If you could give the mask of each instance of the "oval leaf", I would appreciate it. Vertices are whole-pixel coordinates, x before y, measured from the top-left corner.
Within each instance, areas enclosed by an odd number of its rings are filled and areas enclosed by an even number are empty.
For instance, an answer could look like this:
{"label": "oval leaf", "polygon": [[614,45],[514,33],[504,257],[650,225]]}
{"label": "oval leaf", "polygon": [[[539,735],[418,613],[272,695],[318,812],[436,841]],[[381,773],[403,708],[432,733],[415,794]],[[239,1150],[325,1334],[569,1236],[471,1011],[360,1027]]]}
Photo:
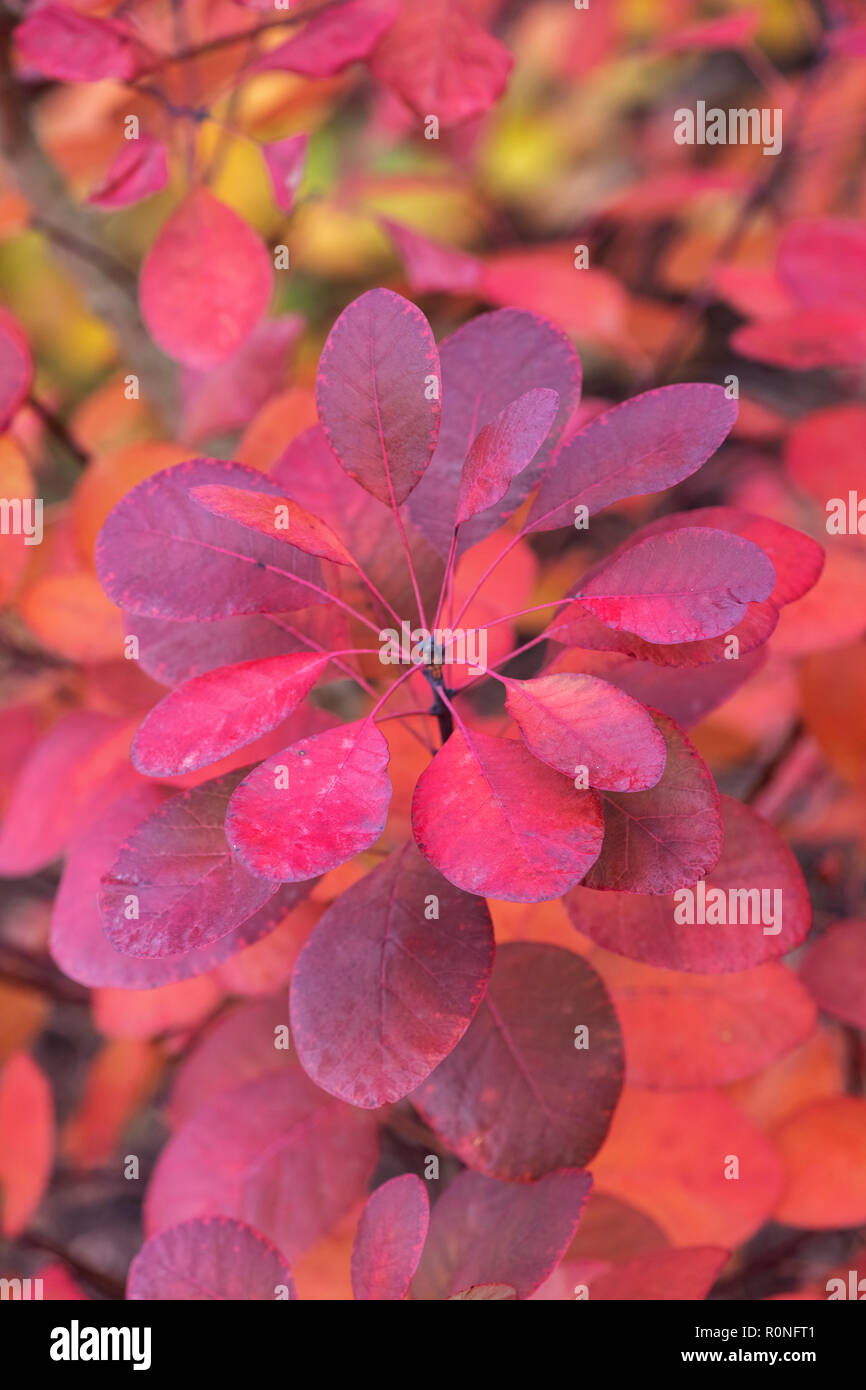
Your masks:
{"label": "oval leaf", "polygon": [[559,397],[556,391],[534,387],[509,405],[489,424],[484,426],[475,438],[467,456],[461,477],[457,504],[456,525],[460,524],[497,503],[507,492],[513,479],[531,462],[550,430],[559,407]]}
{"label": "oval leaf", "polygon": [[89,203],[102,209],[111,210],[132,205],[164,188],[168,179],[168,171],[165,147],[161,141],[144,131],[134,140],[125,141],[104,177],[88,198]]}
{"label": "oval leaf", "polygon": [[192,488],[191,495],[212,514],[235,522],[247,528],[288,543],[307,553],[344,565],[354,565],[354,561],[340,540],[326,523],[306,511],[291,499],[262,492],[254,492],[219,485]]}
{"label": "oval leaf", "polygon": [[413,1174],[405,1174],[382,1184],[369,1198],[360,1219],[352,1251],[351,1268],[352,1287],[356,1300],[400,1301],[405,1297],[421,1257],[429,1222],[429,1201],[424,1183]]}
{"label": "oval leaf", "polygon": [[244,1223],[227,1217],[213,1216],[191,1220],[166,1229],[146,1242],[130,1265],[126,1296],[131,1301],[272,1301],[276,1298],[296,1299],[296,1294],[290,1268],[275,1246],[257,1231]]}
{"label": "oval leaf", "polygon": [[15,1237],[28,1226],[41,1201],[50,1177],[54,1148],[54,1105],[49,1083],[42,1071],[26,1053],[16,1053],[0,1070],[0,1233],[7,1237]]}

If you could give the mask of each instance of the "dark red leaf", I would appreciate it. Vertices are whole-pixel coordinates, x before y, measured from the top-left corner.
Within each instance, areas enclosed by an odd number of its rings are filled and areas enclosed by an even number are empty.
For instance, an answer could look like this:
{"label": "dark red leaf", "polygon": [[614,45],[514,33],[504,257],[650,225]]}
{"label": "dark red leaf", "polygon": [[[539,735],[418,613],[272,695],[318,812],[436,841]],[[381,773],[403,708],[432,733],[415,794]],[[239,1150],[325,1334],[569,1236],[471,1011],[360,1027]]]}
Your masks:
{"label": "dark red leaf", "polygon": [[272,1301],[276,1298],[295,1299],[296,1295],[290,1268],[276,1247],[257,1231],[245,1223],[225,1217],[202,1217],[169,1227],[145,1242],[129,1269],[126,1298],[133,1301]]}
{"label": "dark red leaf", "polygon": [[469,450],[461,477],[457,505],[456,524],[461,524],[500,501],[508,491],[512,481],[533,459],[550,431],[559,406],[559,397],[556,391],[543,388],[534,388],[514,401],[479,431]]}
{"label": "dark red leaf", "polygon": [[398,1301],[405,1298],[422,1253],[429,1223],[429,1201],[424,1183],[412,1173],[390,1179],[371,1194],[361,1215],[352,1253],[351,1270],[353,1292],[356,1300]]}
{"label": "dark red leaf", "polygon": [[855,1028],[866,1029],[866,922],[859,920],[848,920],[835,923],[811,946],[801,967],[800,976],[821,1009]]}
{"label": "dark red leaf", "polygon": [[374,721],[362,719],[302,740],[264,762],[240,784],[230,801],[225,828],[232,850],[252,875],[294,882],[309,879],[339,865],[374,844],[384,828],[392,788],[387,773],[389,751],[387,743]]}
{"label": "dark red leaf", "polygon": [[[512,1182],[540,1177],[556,1168],[581,1166],[591,1159],[604,1140],[622,1086],[624,1053],[617,1018],[600,978],[583,958],[554,945],[514,942],[500,947],[486,996],[462,1041],[412,1097],[417,1110],[469,1167]],[[485,1270],[482,1278],[516,1283],[505,1270]]]}
{"label": "dark red leaf", "polygon": [[[493,964],[493,930],[486,903],[453,887],[408,843],[339,897],[319,921],[297,960],[291,983],[292,1031],[301,1064],[315,1083],[349,1103],[370,1108],[398,1100],[419,1085],[459,1042],[481,1002]],[[334,1018],[342,1020],[338,1039],[334,1033]]]}
{"label": "dark red leaf", "polygon": [[420,850],[450,882],[466,891],[517,902],[535,902],[557,897],[585,875],[601,851],[603,824],[599,803],[593,792],[576,789],[572,781],[539,762],[521,743],[473,731],[455,730],[418,780],[412,804],[413,831]]}
{"label": "dark red leaf", "polygon": [[414,1300],[442,1300],[484,1284],[509,1283],[524,1300],[549,1276],[572,1241],[593,1180],[586,1171],[556,1171],[533,1183],[505,1183],[467,1171],[460,1173],[433,1207],[426,1246],[411,1289]]}

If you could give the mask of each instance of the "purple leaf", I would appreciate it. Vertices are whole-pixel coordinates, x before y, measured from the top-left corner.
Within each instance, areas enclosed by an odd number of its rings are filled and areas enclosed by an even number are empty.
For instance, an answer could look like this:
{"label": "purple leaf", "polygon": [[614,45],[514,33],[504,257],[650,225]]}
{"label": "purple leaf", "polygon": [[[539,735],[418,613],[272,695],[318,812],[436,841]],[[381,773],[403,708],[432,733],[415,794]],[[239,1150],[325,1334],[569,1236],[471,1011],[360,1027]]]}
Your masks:
{"label": "purple leaf", "polygon": [[273,1301],[284,1288],[284,1298],[295,1299],[296,1295],[290,1268],[276,1247],[257,1231],[244,1223],[227,1217],[203,1217],[169,1227],[147,1241],[130,1265],[126,1297],[132,1301]]}
{"label": "purple leaf", "polygon": [[392,1178],[375,1190],[369,1198],[360,1219],[352,1253],[351,1274],[355,1300],[399,1301],[405,1298],[422,1253],[429,1223],[429,1201],[424,1183],[412,1173]]}
{"label": "purple leaf", "polygon": [[457,506],[456,523],[460,524],[499,502],[507,493],[513,479],[529,465],[549,433],[558,410],[559,398],[557,392],[544,388],[535,388],[520,397],[500,412],[490,424],[484,426],[474,440],[467,456],[461,477]]}

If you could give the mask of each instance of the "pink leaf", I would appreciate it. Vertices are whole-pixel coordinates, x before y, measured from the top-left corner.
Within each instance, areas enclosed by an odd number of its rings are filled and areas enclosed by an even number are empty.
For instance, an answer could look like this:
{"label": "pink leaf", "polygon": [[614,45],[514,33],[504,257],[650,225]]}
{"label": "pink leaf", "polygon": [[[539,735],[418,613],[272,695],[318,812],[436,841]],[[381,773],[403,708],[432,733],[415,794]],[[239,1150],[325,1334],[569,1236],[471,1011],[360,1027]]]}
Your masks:
{"label": "pink leaf", "polygon": [[655,1251],[621,1262],[590,1281],[589,1294],[591,1301],[658,1301],[662,1300],[691,1301],[705,1299],[730,1256],[729,1250],[713,1246]]}
{"label": "pink leaf", "polygon": [[559,404],[558,392],[536,387],[511,403],[489,424],[484,426],[474,440],[467,456],[461,477],[457,506],[456,524],[460,524],[497,503],[506,495],[513,479],[529,465],[551,429]]}
{"label": "pink leaf", "polygon": [[813,309],[838,309],[866,311],[866,229],[858,221],[828,218],[818,218],[790,222],[784,230],[776,262],[777,275],[784,286],[802,306]]}
{"label": "pink leaf", "polygon": [[224,828],[225,812],[232,792],[244,774],[240,770],[171,797],[133,832],[102,881],[99,903],[105,929],[111,943],[122,953],[150,958],[183,953],[209,945],[241,925],[275,895],[278,884],[249,875],[229,850]]}
{"label": "pink leaf", "polygon": [[471,293],[478,284],[481,268],[480,262],[474,256],[424,236],[413,229],[382,217],[382,223],[392,240],[402,260],[412,291],[417,294],[436,293]]}
{"label": "pink leaf", "polygon": [[779,610],[771,600],[758,603],[750,603],[744,617],[728,634],[696,641],[669,643],[652,643],[629,632],[619,631],[607,626],[587,612],[581,601],[563,609],[547,630],[549,636],[565,645],[597,651],[623,654],[640,661],[668,668],[697,667],[726,660],[730,639],[736,637],[739,659],[756,650],[768,641],[778,624]]}
{"label": "pink leaf", "polygon": [[586,887],[635,893],[662,894],[694,883],[715,866],[722,851],[723,835],[719,804],[719,795],[710,772],[682,731],[666,716],[654,714],[668,747],[664,774],[651,790],[632,793],[600,793],[604,809],[604,841],[601,853],[585,878]]}
{"label": "pink leaf", "polygon": [[401,504],[420,480],[433,454],[439,431],[440,364],[434,340],[428,322],[415,306],[390,290],[370,290],[350,304],[333,327],[321,355],[316,390],[319,414],[329,442],[346,472],[385,505]]}
{"label": "pink leaf", "polygon": [[168,179],[168,172],[165,147],[162,142],[146,132],[133,140],[125,141],[101,182],[89,196],[88,203],[109,210],[132,205],[164,188]]}
{"label": "pink leaf", "polygon": [[457,729],[418,779],[412,805],[413,832],[421,851],[449,881],[465,891],[516,902],[538,902],[558,896],[584,876],[601,852],[603,824],[598,800],[593,792],[576,790],[571,781],[536,760],[520,742]]}
{"label": "pink leaf", "polygon": [[141,66],[133,39],[122,24],[112,19],[86,15],[60,4],[46,4],[32,12],[14,32],[18,55],[28,69],[59,81],[94,82],[109,78],[131,80]]}
{"label": "pink leaf", "polygon": [[305,633],[322,646],[346,647],[347,641],[338,640],[342,632],[343,616],[332,607],[323,605],[314,609],[294,612],[287,618],[266,614],[238,616],[198,623],[152,618],[131,612],[126,617],[126,632],[138,636],[140,668],[162,685],[175,685],[205,672],[244,661],[309,650],[311,645],[301,634]]}
{"label": "pink leaf", "polygon": [[0,1070],[0,1235],[14,1238],[28,1226],[42,1199],[49,1182],[54,1155],[54,1106],[50,1086],[43,1072],[26,1053],[15,1053]]}
{"label": "pink leaf", "polygon": [[371,55],[370,66],[375,77],[396,92],[422,119],[434,113],[443,127],[456,125],[486,111],[503,92],[513,63],[511,53],[478,23],[463,0],[430,0],[420,7],[415,0],[401,0],[400,14]]}
{"label": "pink leaf", "polygon": [[271,182],[274,198],[278,208],[285,212],[291,211],[297,191],[303,177],[309,140],[309,135],[302,134],[285,139],[267,143],[262,146],[262,152]]}
{"label": "pink leaf", "polygon": [[[564,901],[574,926],[606,949],[667,969],[712,973],[744,970],[788,953],[803,941],[811,927],[812,911],[808,890],[795,856],[774,829],[747,806],[723,796],[724,849],[716,864],[705,872],[705,890],[693,890],[695,896],[645,896],[627,892],[601,895],[584,888],[574,889]],[[740,908],[730,913],[731,893],[758,894],[758,899],[745,897],[747,922],[739,922]],[[721,890],[722,898],[710,909],[712,890]],[[775,907],[781,907],[781,923],[772,922]],[[698,892],[706,905],[700,911]]]}
{"label": "pink leaf", "polygon": [[133,1301],[274,1301],[280,1289],[286,1288],[288,1300],[296,1298],[291,1269],[273,1244],[252,1227],[234,1219],[216,1216],[193,1219],[165,1229],[147,1241],[130,1265],[126,1297]]}
{"label": "pink leaf", "polygon": [[383,831],[392,789],[387,773],[389,754],[388,744],[374,722],[363,719],[305,739],[274,755],[249,775],[232,796],[226,820],[226,834],[233,851],[253,875],[293,882],[311,878],[340,864],[373,845]]}
{"label": "pink leaf", "polygon": [[288,359],[292,348],[304,329],[305,323],[300,315],[288,314],[260,321],[238,349],[227,360],[208,370],[183,369],[181,376],[183,404],[182,438],[187,441],[238,429],[245,426],[284,384]]}
{"label": "pink leaf", "polygon": [[[583,958],[557,946],[517,942],[500,947],[487,994],[462,1041],[412,1096],[414,1107],[469,1167],[514,1182],[540,1177],[559,1167],[580,1167],[590,1160],[603,1142],[623,1084],[623,1046],[615,1012],[599,976]],[[515,1283],[506,1270],[485,1270],[482,1277]]]}
{"label": "pink leaf", "polygon": [[288,498],[217,485],[193,488],[190,494],[212,514],[237,523],[249,529],[287,543],[307,553],[343,565],[354,565],[354,561],[342,543],[329,526]]}
{"label": "pink leaf", "polygon": [[553,467],[546,476],[530,513],[530,524],[536,531],[574,525],[575,505],[585,505],[591,515],[624,498],[661,491],[677,484],[700,468],[726,438],[737,419],[737,402],[728,399],[722,386],[699,384],[679,384],[643,393],[593,419],[562,448]]}
{"label": "pink leaf", "polygon": [[566,1170],[552,1173],[533,1183],[505,1183],[464,1170],[456,1177],[433,1207],[425,1250],[411,1290],[415,1300],[439,1300],[484,1284],[507,1283],[516,1289],[518,1298],[525,1299],[553,1272],[572,1240],[593,1180],[587,1172]]}
{"label": "pink leaf", "polygon": [[125,955],[115,949],[104,932],[97,902],[103,874],[115,861],[123,845],[165,800],[163,790],[152,784],[142,784],[137,791],[117,801],[71,845],[54,906],[51,925],[51,955],[70,979],[97,989],[150,990],[205,974],[237,951],[272,932],[290,910],[308,894],[311,885],[282,885],[265,906],[234,930],[208,946],[180,955],[153,958]]}
{"label": "pink leaf", "polygon": [[422,1253],[429,1222],[429,1201],[424,1183],[413,1174],[407,1173],[385,1183],[373,1192],[367,1202],[360,1219],[352,1253],[351,1272],[353,1292],[356,1300],[398,1301],[405,1298]]}
{"label": "pink leaf", "polygon": [[866,1029],[866,922],[859,920],[848,920],[835,923],[811,946],[801,967],[800,976],[821,1009],[832,1016],[856,1028]]}
{"label": "pink leaf", "polygon": [[252,742],[284,721],[306,696],[328,664],[328,656],[299,653],[256,660],[218,669],[184,682],[158,704],[145,719],[132,742],[131,759],[142,774],[156,777],[180,775],[201,768]]}
{"label": "pink leaf", "polygon": [[748,10],[742,13],[727,15],[719,19],[680,27],[656,40],[653,47],[656,52],[671,52],[742,47],[752,39],[761,21],[761,14],[756,10]]}
{"label": "pink leaf", "polygon": [[568,337],[555,325],[530,312],[515,309],[503,309],[471,319],[440,346],[443,408],[439,441],[428,470],[409,500],[408,513],[444,559],[448,556],[464,460],[480,427],[488,424],[517,397],[534,388],[556,389],[561,400],[554,425],[530,466],[517,477],[498,506],[468,522],[460,535],[464,547],[486,537],[517,509],[538,482],[580,397],[581,364]]}
{"label": "pink leaf", "polygon": [[588,786],[630,792],[645,790],[657,784],[665,768],[666,743],[649,713],[634,700],[606,682],[590,676],[563,672],[525,681],[507,679],[507,706],[533,756],[572,779],[581,767],[588,769]]}
{"label": "pink leaf", "polygon": [[28,342],[23,330],[15,318],[4,309],[0,308],[0,429],[5,430],[26,398],[32,385],[33,365]]}
{"label": "pink leaf", "polygon": [[[302,1066],[316,1084],[349,1103],[370,1108],[399,1100],[420,1084],[460,1041],[481,1001],[492,968],[494,944],[490,917],[485,903],[452,887],[425,861],[412,844],[407,844],[339,897],[314,928],[296,963],[291,986],[292,1032]],[[342,1019],[339,1041],[333,1033],[334,1018]],[[436,917],[427,917],[431,897],[437,902]]]}
{"label": "pink leaf", "polygon": [[857,366],[866,360],[866,310],[835,307],[802,308],[789,316],[742,325],[730,338],[730,348],[743,356],[794,370],[811,370],[823,367]]}
{"label": "pink leaf", "polygon": [[113,509],[99,535],[95,550],[96,571],[108,596],[119,605],[150,617],[205,620],[258,612],[281,613],[327,601],[312,585],[322,585],[319,562],[276,538],[265,538],[211,515],[190,496],[191,488],[202,485],[225,485],[249,491],[265,491],[278,499],[281,491],[255,470],[236,463],[199,458],[172,466],[135,486]]}
{"label": "pink leaf", "polygon": [[182,1125],[161,1152],[145,1200],[145,1230],[149,1236],[194,1217],[224,1215],[249,1223],[293,1261],[328,1232],[365,1193],[376,1164],[378,1151],[376,1126],[367,1112],[346,1106],[316,1088],[299,1069],[259,1077],[230,1089],[204,1104]]}
{"label": "pink leaf", "polygon": [[272,265],[259,237],[238,215],[204,188],[195,188],[159,231],[143,264],[140,280],[140,303],[145,322],[156,343],[171,357],[193,368],[209,369],[227,360],[251,334],[267,308],[272,288]]}
{"label": "pink leaf", "polygon": [[347,2],[311,18],[300,33],[267,52],[255,63],[253,71],[287,70],[312,79],[336,75],[352,63],[367,58],[382,35],[392,23],[398,10],[396,0],[347,0]]}
{"label": "pink leaf", "polygon": [[745,616],[748,602],[767,599],[775,587],[775,573],[771,561],[755,543],[726,532],[696,527],[681,527],[646,538],[595,569],[589,582],[583,581],[577,595],[580,605],[608,626],[634,634],[651,643],[679,643],[715,637],[728,632]]}

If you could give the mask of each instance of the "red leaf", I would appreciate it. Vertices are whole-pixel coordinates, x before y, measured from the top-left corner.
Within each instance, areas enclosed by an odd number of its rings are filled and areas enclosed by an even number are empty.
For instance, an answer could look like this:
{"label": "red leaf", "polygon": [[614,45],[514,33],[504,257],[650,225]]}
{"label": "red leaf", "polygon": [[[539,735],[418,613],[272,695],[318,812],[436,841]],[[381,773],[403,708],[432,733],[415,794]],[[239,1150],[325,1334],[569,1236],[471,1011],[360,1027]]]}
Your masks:
{"label": "red leaf", "polygon": [[449,881],[465,891],[518,902],[534,902],[556,897],[581,879],[598,857],[602,845],[603,823],[598,800],[593,792],[576,790],[572,782],[536,760],[520,742],[456,729],[419,778],[412,803],[412,829],[421,851]]}
{"label": "red leaf", "polygon": [[649,713],[637,702],[606,682],[588,675],[558,673],[524,681],[506,679],[506,704],[533,756],[572,779],[580,767],[587,767],[589,785],[616,791],[640,791],[654,786],[663,774],[666,757],[666,743]]}
{"label": "red leaf", "polygon": [[660,969],[613,956],[600,960],[592,958],[609,990],[624,1033],[628,1083],[653,1089],[676,1090],[722,1085],[750,1075],[788,1053],[808,1038],[815,1029],[815,1008],[796,976],[781,963],[769,963],[738,973],[701,975]]}
{"label": "red leaf", "polygon": [[375,77],[396,92],[422,119],[433,113],[444,128],[455,125],[485,112],[502,95],[514,60],[506,48],[481,27],[462,0],[431,0],[420,8],[414,0],[401,0],[400,14],[371,55],[370,67]]}
{"label": "red leaf", "polygon": [[0,1070],[0,1232],[7,1237],[15,1237],[28,1226],[42,1199],[50,1177],[54,1148],[54,1109],[51,1091],[47,1080],[37,1064],[25,1053],[17,1053]]}
{"label": "red leaf", "polygon": [[103,876],[99,904],[106,934],[116,949],[127,955],[153,957],[178,955],[214,943],[254,915],[277,892],[277,883],[251,876],[232,855],[226,839],[224,821],[229,799],[244,771],[229,774],[173,796],[133,831],[110,870]]}
{"label": "red leaf", "polygon": [[225,828],[232,850],[253,875],[293,882],[311,878],[340,864],[373,845],[383,831],[392,789],[387,773],[389,754],[387,742],[374,722],[362,719],[299,741],[265,761],[240,784],[230,801]]}
{"label": "red leaf", "polygon": [[572,1241],[593,1179],[587,1172],[564,1170],[551,1173],[534,1183],[509,1184],[466,1171],[458,1175],[433,1207],[426,1245],[411,1289],[414,1300],[437,1300],[490,1283],[509,1283],[521,1299],[527,1299],[555,1268]]}
{"label": "red leaf", "polygon": [[288,1300],[296,1297],[290,1268],[275,1246],[247,1224],[224,1217],[206,1217],[188,1221],[164,1230],[146,1242],[130,1265],[126,1296],[131,1301],[274,1301],[279,1289],[285,1287]]}
{"label": "red leaf", "polygon": [[[665,667],[651,662],[636,660],[614,652],[574,652],[561,654],[552,664],[553,671],[573,670],[592,674],[612,684],[645,706],[651,706],[668,715],[683,728],[696,724],[733,695],[737,689],[760,670],[766,658],[766,651],[759,649],[735,660],[720,661],[690,668]],[[699,644],[687,644],[684,650]]]}
{"label": "red leaf", "polygon": [[251,334],[267,308],[272,288],[272,266],[261,240],[246,222],[204,188],[195,188],[184,200],[158,233],[143,264],[140,281],[140,305],[145,322],[156,343],[171,357],[191,367],[209,369],[227,360]]}
{"label": "red leaf", "polygon": [[249,529],[291,545],[307,553],[344,565],[354,565],[354,561],[340,540],[326,523],[305,510],[291,499],[264,492],[249,492],[236,488],[218,485],[192,488],[191,496],[214,515],[237,523]]}
{"label": "red leaf", "polygon": [[582,603],[576,602],[563,610],[546,631],[549,636],[565,645],[596,651],[616,653],[666,668],[700,667],[726,660],[727,645],[734,636],[738,644],[739,660],[763,646],[774,632],[779,619],[779,610],[771,600],[749,604],[744,618],[727,634],[697,641],[670,643],[652,643],[631,633],[610,628],[587,612]]}
{"label": "red leaf", "polygon": [[168,179],[168,172],[165,147],[161,141],[146,132],[133,140],[125,141],[106,174],[88,198],[88,202],[100,208],[111,210],[132,205],[164,188]]}
{"label": "red leaf", "polygon": [[866,360],[866,311],[840,308],[821,307],[802,309],[788,316],[743,325],[733,333],[730,339],[730,347],[743,356],[794,370],[810,370],[822,367],[857,366]]}
{"label": "red leaf", "polygon": [[530,466],[513,481],[506,496],[494,509],[473,519],[463,528],[461,539],[464,548],[486,537],[517,509],[538,482],[580,397],[581,365],[571,343],[561,329],[534,314],[519,309],[503,309],[471,319],[440,345],[443,411],[439,441],[429,469],[409,500],[408,512],[443,559],[448,556],[464,460],[480,427],[489,423],[517,397],[534,388],[556,389],[561,400],[555,423]]}
{"label": "red leaf", "polygon": [[722,386],[695,383],[674,385],[643,393],[594,418],[561,449],[554,466],[545,477],[529,516],[533,530],[547,530],[574,525],[575,505],[585,505],[591,515],[619,500],[670,488],[697,471],[725,440],[737,418],[737,402],[728,399]]}
{"label": "red leaf", "polygon": [[[431,459],[439,433],[440,366],[431,328],[418,308],[390,290],[370,290],[351,303],[336,321],[322,352],[315,390],[320,418],[330,445],[347,474],[385,505],[401,504],[420,480]],[[436,387],[435,398],[429,399],[432,379]]]}
{"label": "red leaf", "polygon": [[201,768],[252,742],[265,733],[278,727],[305,697],[329,662],[328,655],[298,653],[256,660],[220,668],[184,682],[161,701],[147,716],[134,738],[131,749],[132,762],[142,774],[155,777],[175,776]]}
{"label": "red leaf", "polygon": [[[469,1167],[512,1182],[540,1177],[559,1167],[579,1167],[591,1159],[603,1141],[622,1086],[623,1050],[617,1018],[600,978],[584,958],[558,947],[518,942],[500,946],[487,994],[462,1041],[413,1096],[413,1103],[427,1121]],[[505,1270],[486,1270],[482,1277],[516,1283]]]}
{"label": "red leaf", "polygon": [[785,1169],[785,1182],[780,1199],[773,1214],[775,1220],[791,1226],[817,1230],[860,1226],[866,1219],[866,1099],[850,1096],[837,1096],[811,1102],[782,1121],[772,1135]]}
{"label": "red leaf", "polygon": [[266,539],[210,514],[189,495],[196,485],[223,484],[248,491],[264,491],[278,499],[281,491],[255,470],[236,463],[200,458],[172,466],[137,485],[114,507],[98,537],[95,553],[98,576],[108,596],[117,604],[150,617],[207,620],[246,613],[281,613],[327,601],[309,585],[322,584],[318,562],[274,537]]}
{"label": "red leaf", "polygon": [[630,793],[601,793],[604,813],[604,841],[601,853],[585,878],[586,887],[631,893],[662,894],[694,883],[716,865],[722,850],[723,838],[719,796],[711,774],[684,733],[664,715],[653,712],[668,747],[664,775],[649,791]]}
{"label": "red leaf", "polygon": [[429,1223],[429,1201],[424,1183],[413,1174],[407,1173],[385,1183],[373,1192],[367,1202],[360,1219],[352,1253],[351,1270],[353,1292],[356,1300],[400,1301],[405,1298],[422,1253]]}
{"label": "red leaf", "polygon": [[161,1152],[145,1199],[145,1229],[149,1236],[193,1217],[226,1215],[251,1224],[292,1261],[330,1231],[337,1221],[365,1194],[377,1160],[376,1126],[366,1112],[344,1105],[317,1089],[300,1070],[266,1075],[232,1088],[206,1103],[183,1124]]}
{"label": "red leaf", "polygon": [[297,191],[303,177],[306,162],[309,136],[302,134],[285,139],[267,143],[262,146],[262,152],[271,182],[274,199],[278,208],[287,213],[291,211]]}
{"label": "red leaf", "polygon": [[705,1299],[729,1258],[731,1251],[717,1247],[694,1248],[657,1251],[625,1261],[589,1281],[590,1301],[689,1301]]}
{"label": "red leaf", "polygon": [[544,388],[534,388],[511,403],[489,424],[484,426],[474,440],[467,456],[461,477],[457,505],[456,524],[460,524],[497,503],[506,495],[513,479],[529,465],[551,429],[559,404],[558,392]]}
{"label": "red leaf", "polygon": [[27,69],[60,81],[93,82],[108,78],[131,80],[136,74],[140,65],[133,39],[123,25],[112,19],[85,15],[59,4],[46,4],[34,11],[15,30],[17,52]]}
{"label": "red leaf", "polygon": [[347,2],[311,18],[300,33],[264,54],[254,65],[252,71],[288,71],[312,78],[333,76],[354,62],[367,58],[381,36],[393,22],[397,9],[396,0],[347,0]]}
{"label": "red leaf", "polygon": [[806,884],[795,856],[773,828],[748,807],[728,797],[723,797],[724,849],[714,868],[705,873],[706,891],[721,889],[727,909],[731,890],[767,892],[765,917],[772,917],[775,890],[781,894],[782,916],[780,932],[764,933],[764,925],[774,926],[774,922],[740,923],[690,922],[678,920],[688,915],[688,899],[683,896],[650,897],[624,892],[603,896],[580,887],[569,894],[565,903],[574,926],[605,948],[647,963],[672,969],[712,973],[744,970],[787,953],[805,939],[811,925],[811,904]]}
{"label": "red leaf", "polygon": [[[297,960],[291,983],[292,1031],[301,1064],[315,1083],[348,1103],[370,1108],[398,1100],[419,1085],[459,1042],[481,1002],[493,964],[493,929],[485,902],[456,890],[425,861],[412,844],[407,844],[339,897],[319,921]],[[333,1019],[342,1019],[339,1042],[334,1036]],[[435,916],[430,918],[431,898],[435,901]]]}
{"label": "red leaf", "polygon": [[277,1045],[279,1029],[289,1030],[288,1000],[284,990],[277,997],[241,1003],[212,1021],[194,1046],[182,1059],[175,1076],[168,1105],[168,1117],[173,1128],[188,1119],[200,1106],[222,1092],[254,1078],[276,1071],[299,1066],[295,1052]]}
{"label": "red leaf", "polygon": [[862,477],[862,454],[861,441],[866,430],[866,406],[855,401],[830,406],[811,412],[793,424],[786,441],[786,465],[796,484],[825,509],[829,498],[841,498],[847,505],[849,491],[857,491]]}
{"label": "red leaf", "polygon": [[835,922],[811,947],[800,969],[800,976],[821,1010],[854,1027],[866,1030],[866,922],[859,920]]}
{"label": "red leaf", "polygon": [[767,556],[752,542],[723,531],[684,527],[648,537],[596,568],[590,581],[583,581],[577,595],[580,604],[606,625],[635,634],[652,643],[678,643],[716,637],[726,633],[745,617],[748,603],[767,599],[775,586],[775,571]]}
{"label": "red leaf", "polygon": [[305,896],[311,885],[283,885],[264,907],[236,929],[209,946],[181,955],[150,959],[122,954],[114,949],[104,931],[96,902],[102,876],[115,860],[125,841],[164,801],[163,790],[152,784],[143,784],[135,793],[114,802],[98,821],[79,836],[70,849],[53,910],[51,929],[51,954],[59,966],[72,979],[94,988],[119,987],[128,990],[152,989],[203,974],[245,946],[272,932],[288,911]]}
{"label": "red leaf", "polygon": [[857,221],[829,218],[817,218],[790,222],[784,229],[777,257],[776,272],[781,282],[800,304],[810,308],[866,310],[866,229]]}
{"label": "red leaf", "polygon": [[[198,623],[148,617],[132,612],[126,616],[126,632],[137,636],[139,643],[139,663],[142,670],[162,685],[174,685],[220,667],[272,656],[309,651],[314,642],[326,647],[332,645],[339,649],[348,644],[348,635],[342,627],[343,616],[331,606],[321,606],[310,610],[294,611],[288,618],[267,614],[238,616]],[[308,634],[312,641],[306,642],[302,634]]]}
{"label": "red leaf", "polygon": [[28,342],[23,330],[14,317],[4,309],[0,308],[0,429],[5,430],[26,398],[30,390],[33,376],[33,365]]}
{"label": "red leaf", "polygon": [[421,294],[445,292],[450,293],[470,293],[477,285],[481,269],[480,263],[474,256],[424,236],[413,229],[382,217],[381,222],[391,238],[403,262],[409,283],[414,293]]}

